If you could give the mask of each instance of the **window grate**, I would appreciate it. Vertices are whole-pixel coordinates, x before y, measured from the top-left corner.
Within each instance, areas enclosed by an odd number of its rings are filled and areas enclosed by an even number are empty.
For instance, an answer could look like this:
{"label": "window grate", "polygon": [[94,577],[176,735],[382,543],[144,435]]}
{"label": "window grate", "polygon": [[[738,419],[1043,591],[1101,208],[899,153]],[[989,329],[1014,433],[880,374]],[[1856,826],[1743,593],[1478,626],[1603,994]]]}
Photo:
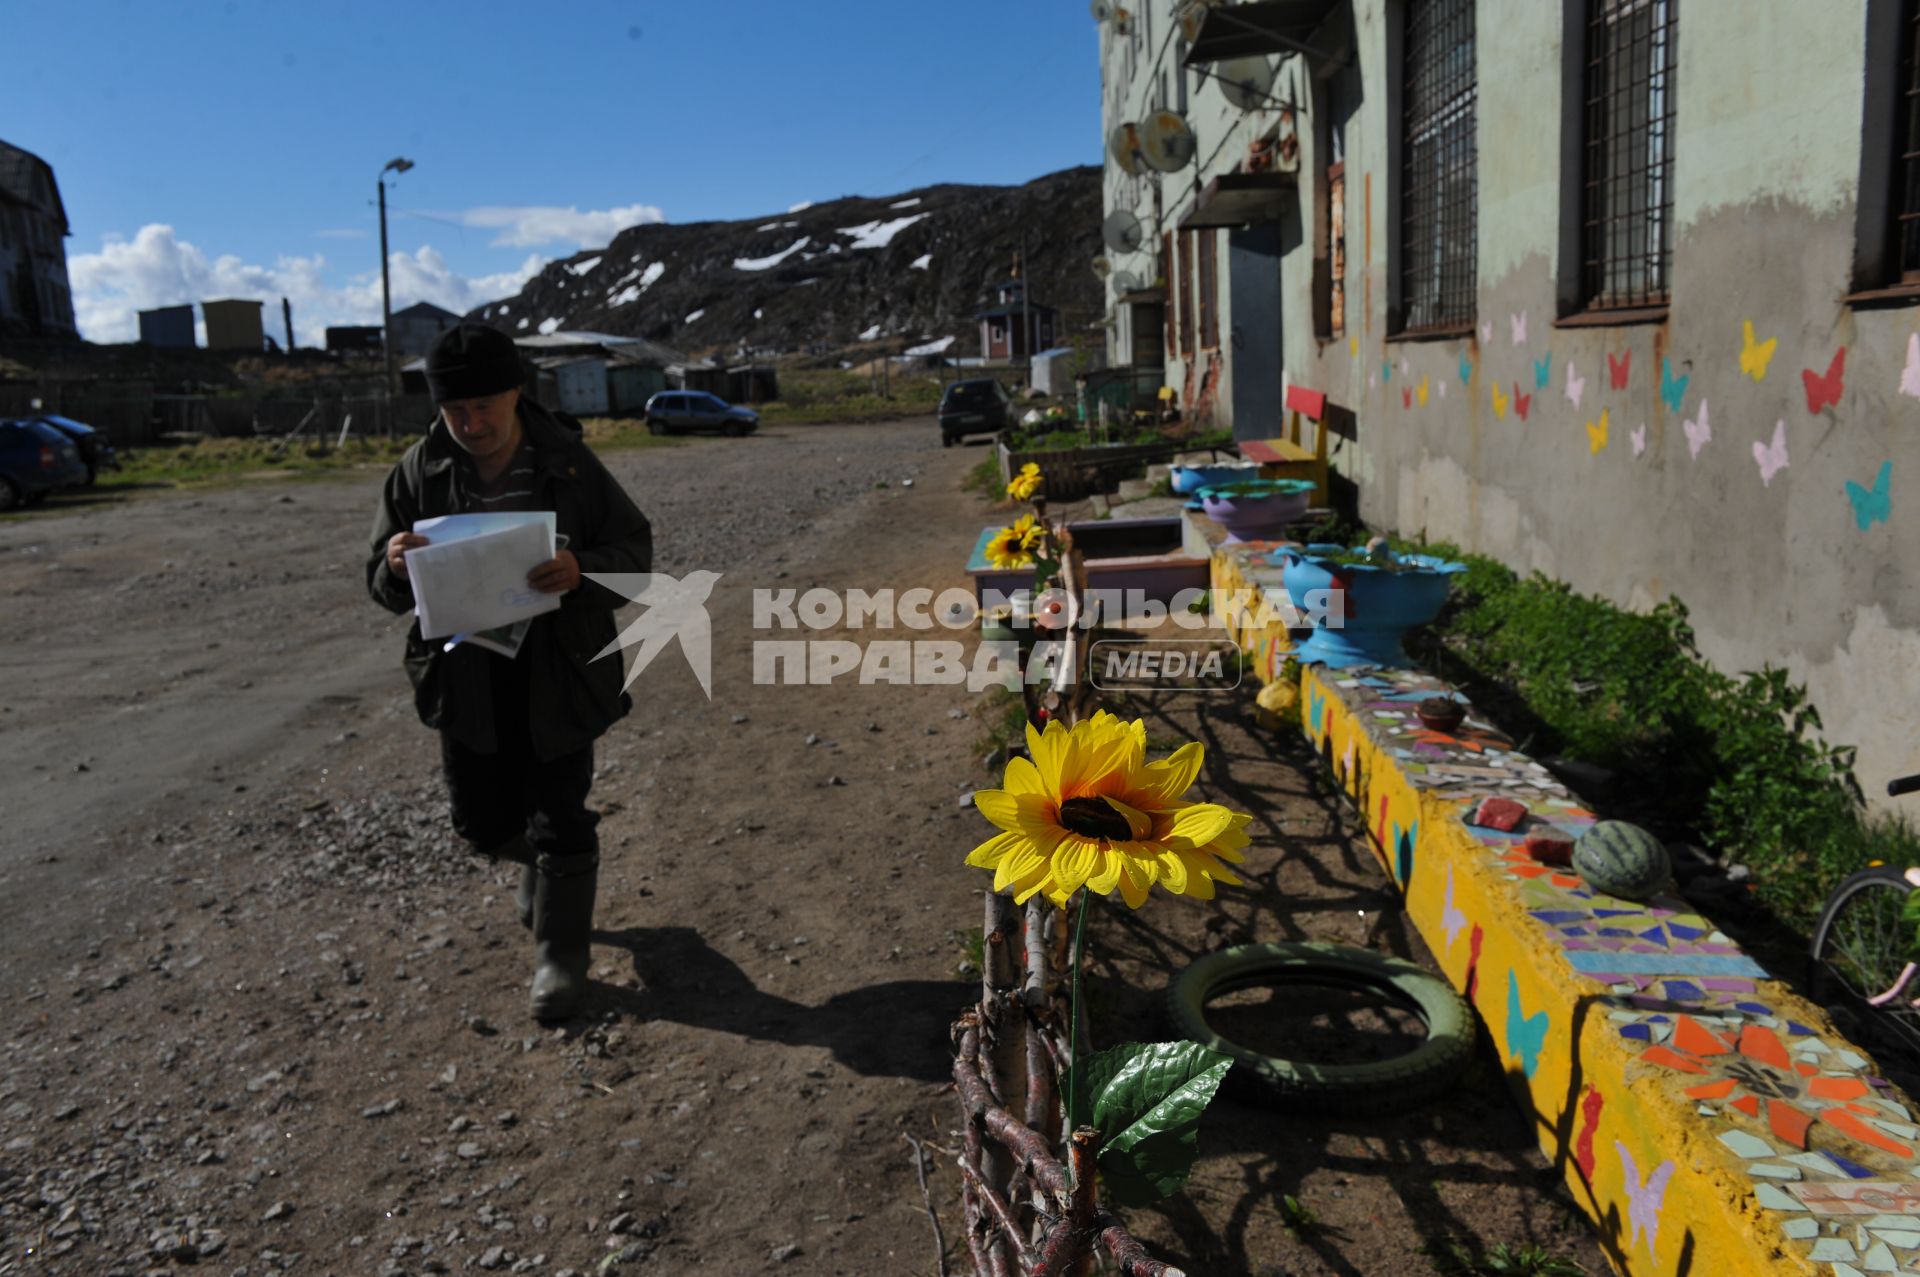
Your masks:
{"label": "window grate", "polygon": [[1678,0],[1590,0],[1586,52],[1582,251],[1583,291],[1589,309],[1612,309],[1665,304],[1670,295],[1673,230],[1672,197]]}
{"label": "window grate", "polygon": [[1894,230],[1900,282],[1920,282],[1920,3],[1908,0],[1905,6],[1906,29],[1901,42],[1902,56],[1899,85],[1901,115],[1895,132],[1900,151],[1896,168],[1900,185],[1895,205]]}
{"label": "window grate", "polygon": [[1470,0],[1418,0],[1407,7],[1404,32],[1401,230],[1401,331],[1442,330],[1470,326],[1476,314],[1477,147],[1474,3]]}
{"label": "window grate", "polygon": [[1180,353],[1184,357],[1191,358],[1195,352],[1194,298],[1193,281],[1194,233],[1188,230],[1181,232],[1177,240],[1179,284],[1178,288]]}

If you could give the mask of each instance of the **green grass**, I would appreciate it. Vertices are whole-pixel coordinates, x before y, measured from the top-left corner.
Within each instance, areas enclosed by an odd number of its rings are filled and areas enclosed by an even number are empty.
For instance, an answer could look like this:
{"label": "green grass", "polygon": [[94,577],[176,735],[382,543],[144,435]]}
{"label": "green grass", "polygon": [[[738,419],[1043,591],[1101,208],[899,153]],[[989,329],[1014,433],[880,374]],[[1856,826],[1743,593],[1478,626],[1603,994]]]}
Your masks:
{"label": "green grass", "polygon": [[975,742],[974,750],[982,754],[1024,740],[1027,721],[1024,701],[1020,693],[1001,686],[993,686],[986,689],[973,711],[973,718],[982,725],[983,733]]}
{"label": "green grass", "polygon": [[337,449],[332,443],[302,440],[291,443],[275,438],[205,438],[186,444],[121,450],[121,470],[104,472],[95,487],[104,494],[158,487],[194,487],[214,485],[271,474],[313,478],[348,472],[364,467],[389,467],[412,442],[411,437],[391,440],[353,438]]}
{"label": "green grass", "polygon": [[1586,1270],[1573,1260],[1553,1255],[1540,1245],[1529,1243],[1513,1246],[1506,1243],[1497,1243],[1483,1250],[1475,1244],[1456,1238],[1442,1238],[1422,1248],[1436,1272],[1452,1277],[1584,1277]]}
{"label": "green grass", "polygon": [[872,379],[864,374],[838,370],[782,370],[780,377],[781,399],[754,406],[765,424],[817,424],[883,421],[934,414],[942,392],[938,378],[921,372],[895,369],[888,397],[875,394]]}
{"label": "green grass", "polygon": [[1804,930],[1814,922],[1826,894],[1842,877],[1874,860],[1920,864],[1920,835],[1906,819],[1868,816],[1853,772],[1854,750],[1825,741],[1818,711],[1785,670],[1769,667],[1739,674],[1724,674],[1701,657],[1684,603],[1672,598],[1645,613],[1632,612],[1539,575],[1523,578],[1497,562],[1442,545],[1415,547],[1468,563],[1439,622],[1414,640],[1421,661],[1465,688],[1518,736],[1522,750],[1537,756],[1561,753],[1615,771],[1632,818],[1668,840],[1695,841],[1752,868],[1758,896],[1785,923]]}

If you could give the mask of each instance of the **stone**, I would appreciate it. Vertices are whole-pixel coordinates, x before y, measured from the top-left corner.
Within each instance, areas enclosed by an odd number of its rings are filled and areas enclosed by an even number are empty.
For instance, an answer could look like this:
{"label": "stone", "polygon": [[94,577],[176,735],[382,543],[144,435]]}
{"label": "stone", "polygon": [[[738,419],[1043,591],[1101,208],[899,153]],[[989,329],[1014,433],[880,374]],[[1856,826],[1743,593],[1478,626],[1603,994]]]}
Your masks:
{"label": "stone", "polygon": [[293,1206],[284,1201],[275,1201],[261,1216],[262,1222],[270,1222],[290,1217],[294,1212]]}
{"label": "stone", "polygon": [[775,1262],[784,1262],[789,1261],[799,1256],[803,1253],[800,1245],[796,1243],[787,1243],[775,1247],[770,1251],[769,1258]]}

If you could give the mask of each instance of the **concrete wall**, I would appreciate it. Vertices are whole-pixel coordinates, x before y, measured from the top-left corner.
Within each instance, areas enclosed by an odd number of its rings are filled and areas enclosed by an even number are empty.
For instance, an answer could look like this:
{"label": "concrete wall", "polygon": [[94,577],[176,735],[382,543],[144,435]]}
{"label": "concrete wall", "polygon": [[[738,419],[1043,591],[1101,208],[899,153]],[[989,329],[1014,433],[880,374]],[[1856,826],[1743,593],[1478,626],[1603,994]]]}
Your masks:
{"label": "concrete wall", "polygon": [[[1888,776],[1920,770],[1920,562],[1911,551],[1917,506],[1904,487],[1920,474],[1920,395],[1902,392],[1904,369],[1920,393],[1920,309],[1849,303],[1863,246],[1876,235],[1890,160],[1888,82],[1898,62],[1896,7],[1873,0],[1694,0],[1679,7],[1672,302],[1664,321],[1602,328],[1557,323],[1577,285],[1578,150],[1569,128],[1580,92],[1562,35],[1578,32],[1583,3],[1480,3],[1476,38],[1478,137],[1477,332],[1456,340],[1398,341],[1386,332],[1397,242],[1397,0],[1348,0],[1328,23],[1354,39],[1344,123],[1348,240],[1348,339],[1323,342],[1311,322],[1316,251],[1314,176],[1326,166],[1327,85],[1294,57],[1282,63],[1278,95],[1303,101],[1301,197],[1280,225],[1284,375],[1354,412],[1358,437],[1335,448],[1335,465],[1358,482],[1362,514],[1372,523],[1449,540],[1638,608],[1677,594],[1690,608],[1706,657],[1729,672],[1780,664],[1808,683],[1833,741],[1860,746],[1860,777],[1873,790]],[[1202,167],[1161,179],[1160,201],[1170,224],[1187,192],[1237,155],[1233,111],[1209,87],[1191,109]],[[1802,373],[1824,374],[1844,350],[1841,400],[1812,413]],[[1870,492],[1889,466],[1892,517],[1860,527],[1854,495]],[[1775,348],[1761,378],[1742,373],[1743,320]],[[1771,448],[1778,430],[1788,462],[1765,478],[1756,449]],[[1152,4],[1156,37],[1173,27],[1164,5]],[[1613,385],[1608,360],[1629,360],[1623,386]],[[1125,105],[1133,110],[1149,88],[1143,75]]]}

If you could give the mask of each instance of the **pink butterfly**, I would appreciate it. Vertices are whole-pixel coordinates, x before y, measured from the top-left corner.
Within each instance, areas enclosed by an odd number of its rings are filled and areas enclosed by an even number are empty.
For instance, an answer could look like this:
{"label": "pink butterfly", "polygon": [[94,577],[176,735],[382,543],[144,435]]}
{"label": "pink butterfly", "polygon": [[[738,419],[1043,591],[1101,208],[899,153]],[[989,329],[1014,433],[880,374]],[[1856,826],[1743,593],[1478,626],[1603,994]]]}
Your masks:
{"label": "pink butterfly", "polygon": [[1528,317],[1525,311],[1516,313],[1510,313],[1509,317],[1511,340],[1512,344],[1517,346],[1525,343],[1527,336]]}
{"label": "pink butterfly", "polygon": [[1775,474],[1789,465],[1784,426],[1784,420],[1778,422],[1770,446],[1757,441],[1751,447],[1763,479],[1763,485],[1768,486]]}
{"label": "pink butterfly", "polygon": [[1577,408],[1580,404],[1586,381],[1577,374],[1573,361],[1568,359],[1565,393],[1570,402]]}
{"label": "pink butterfly", "polygon": [[1638,457],[1644,452],[1646,444],[1647,425],[1643,422],[1636,428],[1630,432],[1630,437],[1634,456]]}
{"label": "pink butterfly", "polygon": [[1650,1256],[1654,1254],[1657,1246],[1657,1234],[1665,1192],[1677,1165],[1671,1160],[1664,1162],[1642,1182],[1637,1163],[1623,1143],[1616,1141],[1616,1149],[1621,1160],[1625,1187],[1629,1200],[1628,1217],[1631,1228],[1630,1246],[1637,1245],[1643,1233],[1646,1237]]}
{"label": "pink butterfly", "polygon": [[1900,392],[1911,397],[1920,398],[1920,333],[1910,334],[1907,349],[1906,362],[1902,372],[1900,383]]}
{"label": "pink butterfly", "polygon": [[1702,398],[1697,419],[1683,419],[1683,427],[1689,446],[1690,458],[1696,460],[1701,449],[1712,437],[1709,421],[1708,401]]}
{"label": "pink butterfly", "polygon": [[1491,320],[1485,320],[1480,325],[1481,344],[1490,344],[1492,339],[1493,327]]}
{"label": "pink butterfly", "polygon": [[1455,905],[1455,890],[1453,868],[1449,864],[1447,872],[1447,882],[1443,910],[1443,926],[1446,932],[1448,949],[1450,949],[1460,931],[1467,927],[1469,920]]}

